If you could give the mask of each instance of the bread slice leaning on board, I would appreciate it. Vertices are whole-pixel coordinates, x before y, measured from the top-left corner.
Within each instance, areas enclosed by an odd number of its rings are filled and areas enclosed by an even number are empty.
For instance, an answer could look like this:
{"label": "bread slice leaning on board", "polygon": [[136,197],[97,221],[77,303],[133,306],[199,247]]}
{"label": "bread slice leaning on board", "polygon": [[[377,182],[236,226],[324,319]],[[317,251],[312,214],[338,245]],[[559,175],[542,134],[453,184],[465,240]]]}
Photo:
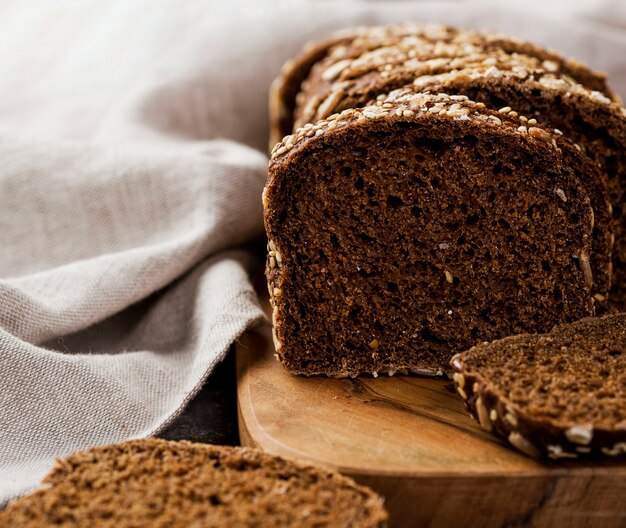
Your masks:
{"label": "bread slice leaning on board", "polygon": [[616,456],[626,454],[626,313],[584,319],[572,324],[559,326],[544,335],[531,334],[512,336],[495,342],[480,344],[466,352],[455,356],[451,363],[454,370],[453,377],[457,391],[472,414],[486,431],[492,431],[526,454],[534,457],[545,456],[555,459],[584,457],[598,455]]}

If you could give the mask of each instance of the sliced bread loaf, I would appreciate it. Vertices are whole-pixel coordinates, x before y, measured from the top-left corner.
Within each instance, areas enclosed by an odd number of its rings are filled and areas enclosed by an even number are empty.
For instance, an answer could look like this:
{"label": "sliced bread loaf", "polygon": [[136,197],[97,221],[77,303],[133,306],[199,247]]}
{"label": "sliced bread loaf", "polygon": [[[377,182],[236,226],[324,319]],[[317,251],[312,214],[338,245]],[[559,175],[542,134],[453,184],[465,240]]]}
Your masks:
{"label": "sliced bread loaf", "polygon": [[76,527],[176,527],[291,526],[384,527],[387,521],[382,498],[369,489],[355,484],[351,479],[326,470],[294,463],[253,449],[148,439],[132,441],[76,453],[56,464],[40,489],[11,503],[0,515],[0,525],[28,528],[53,526]]}
{"label": "sliced bread loaf", "polygon": [[267,273],[273,309],[277,357],[292,373],[340,376],[407,370],[435,374],[446,370],[452,355],[478,342],[525,331],[546,331],[555,324],[592,315],[590,259],[593,217],[589,196],[557,145],[558,136],[540,128],[522,134],[516,124],[462,96],[415,94],[396,100],[390,99],[360,110],[351,109],[289,135],[273,151],[264,198],[266,231],[270,240]]}
{"label": "sliced bread loaf", "polygon": [[[447,56],[439,47],[454,43],[466,48],[465,54],[471,53],[471,47],[487,50],[499,50],[511,54],[521,54],[538,59],[548,71],[559,71],[592,90],[597,90],[614,100],[618,99],[607,84],[606,75],[592,70],[575,60],[565,58],[559,54],[521,40],[489,32],[479,32],[435,25],[401,24],[403,25],[365,27],[343,30],[322,41],[307,44],[299,55],[286,63],[272,87],[270,94],[270,114],[271,132],[270,143],[274,144],[294,129],[294,113],[299,114],[296,103],[296,99],[304,81],[315,84],[318,77],[323,81],[336,81],[344,66],[368,53],[383,48],[391,48],[401,42],[410,47],[405,51],[409,61],[418,55],[427,59],[426,51],[420,51],[420,47],[432,45],[436,46],[433,57]],[[389,66],[389,57],[386,63],[380,63],[383,69]],[[301,97],[305,106],[309,97]]]}
{"label": "sliced bread loaf", "polygon": [[606,455],[613,456],[626,454],[626,324],[626,314],[616,314],[598,318],[587,318],[572,324],[559,326],[544,335],[531,334],[514,336],[490,343],[481,344],[453,358],[451,364],[454,370],[453,378],[458,392],[473,416],[478,420],[483,428],[504,437],[514,446],[530,456],[548,456],[552,458],[573,458],[590,455]]}
{"label": "sliced bread loaf", "polygon": [[[294,112],[295,128],[348,108],[364,106],[367,101],[409,83],[417,75],[449,71],[473,64],[497,65],[502,69],[510,62],[509,69],[516,65],[536,69],[543,68],[556,74],[568,76],[614,97],[607,85],[603,76],[578,63],[519,40],[507,38],[494,34],[448,28],[447,32],[431,35],[397,35],[380,46],[365,46],[355,49],[345,43],[312,66],[311,71],[303,82]],[[337,49],[346,51],[337,54]]]}

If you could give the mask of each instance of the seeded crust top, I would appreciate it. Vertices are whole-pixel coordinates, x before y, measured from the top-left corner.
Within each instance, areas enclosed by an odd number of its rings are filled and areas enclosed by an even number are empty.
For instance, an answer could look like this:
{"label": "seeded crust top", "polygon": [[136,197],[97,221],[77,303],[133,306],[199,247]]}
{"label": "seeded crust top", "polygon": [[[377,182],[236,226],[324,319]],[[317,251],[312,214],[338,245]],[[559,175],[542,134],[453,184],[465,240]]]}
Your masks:
{"label": "seeded crust top", "polygon": [[[363,106],[369,98],[367,94],[373,90],[379,92],[389,92],[391,82],[391,89],[409,83],[412,78],[429,74],[436,74],[461,69],[487,67],[498,67],[504,70],[511,69],[537,69],[542,67],[542,62],[536,58],[518,54],[510,54],[500,50],[487,51],[470,44],[464,45],[435,43],[435,45],[419,47],[419,54],[412,50],[411,58],[402,57],[398,58],[387,57],[382,48],[374,52],[380,54],[374,63],[369,57],[362,57],[353,61],[341,61],[326,69],[321,74],[321,79],[311,79],[305,82],[299,95],[295,118],[295,127],[307,122],[313,122],[347,106]],[[390,48],[391,53],[395,53],[395,48]],[[343,101],[347,96],[349,103]]]}
{"label": "seeded crust top", "polygon": [[5,511],[0,513],[0,525],[27,527],[56,526],[152,527],[227,526],[348,526],[381,527],[386,525],[387,515],[382,505],[382,498],[366,487],[357,485],[351,479],[327,470],[291,462],[253,449],[148,439],[137,440],[76,453],[58,463],[44,481],[44,487],[11,503]]}
{"label": "seeded crust top", "polygon": [[[528,134],[531,140],[537,140],[558,149],[556,141],[559,134],[537,126],[536,120],[526,120],[528,126],[512,121],[518,115],[508,107],[502,109],[498,112],[489,111],[484,104],[471,101],[466,96],[456,95],[423,93],[407,88],[392,92],[371,106],[356,109],[352,108],[330,116],[313,124],[309,123],[298,129],[275,146],[271,153],[270,166],[284,161],[293,148],[297,150],[311,138],[325,135],[337,128],[341,128],[354,123],[360,123],[370,119],[381,119],[398,117],[411,118],[416,115],[436,114],[462,121],[475,121],[487,126],[511,131],[520,134]],[[508,119],[502,120],[505,115]]]}
{"label": "seeded crust top", "polygon": [[271,140],[272,144],[282,136],[290,131],[293,118],[292,114],[300,87],[316,64],[324,61],[324,56],[329,56],[329,64],[348,58],[356,58],[363,51],[387,46],[402,37],[412,36],[431,42],[456,40],[458,44],[464,42],[469,45],[470,40],[480,41],[487,44],[491,49],[500,48],[511,53],[516,52],[537,57],[545,61],[544,66],[548,71],[556,67],[580,80],[585,79],[585,84],[603,93],[615,101],[619,101],[619,97],[607,86],[605,74],[590,69],[575,59],[567,59],[553,51],[549,51],[519,39],[508,37],[495,33],[464,30],[438,25],[403,24],[391,26],[360,27],[339,31],[326,40],[307,44],[296,58],[285,63],[278,78],[273,82],[270,99]]}
{"label": "seeded crust top", "polygon": [[494,65],[484,68],[466,68],[438,74],[418,76],[412,84],[418,90],[424,89],[428,90],[429,86],[441,84],[452,81],[467,80],[472,80],[484,77],[495,79],[500,78],[511,79],[518,82],[531,83],[538,83],[541,87],[556,91],[567,95],[574,94],[588,99],[594,103],[609,106],[620,113],[622,117],[626,117],[626,109],[600,92],[591,90],[567,76],[561,75],[557,76],[553,73],[542,69],[534,69],[516,66],[509,69],[502,69]]}
{"label": "seeded crust top", "polygon": [[[549,72],[555,72],[560,71],[571,76],[588,78],[591,84],[613,100],[619,102],[619,97],[613,93],[606,84],[607,75],[603,72],[594,71],[576,59],[565,57],[558,52],[538,46],[518,38],[512,37],[495,32],[470,30],[437,25],[404,24],[397,26],[378,26],[357,28],[342,33],[345,35],[354,35],[353,44],[363,49],[372,49],[389,45],[396,46],[398,39],[409,38],[400,41],[407,43],[410,51],[411,43],[410,36],[415,36],[434,42],[439,41],[443,43],[452,42],[462,46],[475,44],[492,50],[499,49],[507,53],[516,53],[534,57],[542,61],[544,69]],[[335,59],[341,59],[341,54],[335,54]],[[334,36],[341,36],[342,32],[337,32]]]}

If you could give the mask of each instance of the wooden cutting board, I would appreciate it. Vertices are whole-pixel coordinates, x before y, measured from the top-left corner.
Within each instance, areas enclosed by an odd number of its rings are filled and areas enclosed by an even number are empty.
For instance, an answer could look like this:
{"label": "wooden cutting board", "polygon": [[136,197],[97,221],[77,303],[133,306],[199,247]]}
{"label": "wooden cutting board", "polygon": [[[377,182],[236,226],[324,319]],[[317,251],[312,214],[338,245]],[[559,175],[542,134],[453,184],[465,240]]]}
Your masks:
{"label": "wooden cutting board", "polygon": [[243,445],[255,446],[286,458],[303,460],[335,468],[383,494],[391,517],[391,526],[492,527],[501,526],[590,527],[626,527],[626,460],[591,461],[538,462],[516,452],[480,428],[467,414],[450,381],[406,376],[350,379],[306,378],[289,375],[275,359],[270,328],[266,326],[244,335],[237,344],[238,397],[240,436]]}

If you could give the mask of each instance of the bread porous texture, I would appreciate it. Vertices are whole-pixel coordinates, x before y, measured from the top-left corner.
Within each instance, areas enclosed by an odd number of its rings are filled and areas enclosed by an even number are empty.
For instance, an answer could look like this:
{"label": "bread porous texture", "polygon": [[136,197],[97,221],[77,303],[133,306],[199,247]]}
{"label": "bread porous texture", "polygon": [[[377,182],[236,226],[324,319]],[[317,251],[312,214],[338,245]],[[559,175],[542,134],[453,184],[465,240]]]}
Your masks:
{"label": "bread porous texture", "polygon": [[[606,198],[597,197],[596,202],[608,199],[612,207],[611,219],[597,214],[599,209],[596,205],[596,231],[609,225],[614,244],[611,250],[611,260],[602,266],[610,265],[611,274],[596,269],[594,275],[601,280],[601,275],[610,278],[611,288],[609,296],[598,290],[598,308],[622,311],[626,311],[626,207],[622,206],[626,198],[626,115],[623,108],[598,92],[591,91],[566,79],[541,71],[504,71],[497,69],[469,69],[451,73],[417,78],[411,90],[440,91],[465,95],[495,109],[506,107],[512,108],[523,118],[527,127],[535,120],[548,127],[555,128],[596,164],[599,171],[586,168],[581,173],[587,174],[587,183],[601,184],[602,189],[594,195],[605,194]],[[597,255],[604,254],[603,249],[599,246],[593,251]],[[607,235],[596,233],[598,242]]]}
{"label": "bread porous texture", "polygon": [[593,215],[588,194],[566,162],[552,134],[544,130],[523,134],[511,123],[462,96],[416,94],[400,101],[388,100],[360,110],[351,109],[288,136],[274,150],[264,196],[266,228],[270,242],[267,270],[273,313],[277,355],[287,369],[295,373],[340,376],[409,370],[437,373],[447,369],[451,356],[479,342],[522,332],[543,332],[558,324],[594,314],[590,263]]}
{"label": "bread porous texture", "polygon": [[451,363],[454,370],[453,378],[458,392],[473,416],[478,420],[483,428],[504,438],[521,451],[531,456],[547,456],[551,458],[575,458],[579,456],[615,456],[626,455],[626,314],[614,314],[598,318],[589,318],[567,325],[561,325],[544,335],[530,334],[513,336],[497,341],[481,344],[454,357]]}
{"label": "bread porous texture", "polygon": [[0,525],[26,528],[51,526],[72,527],[96,526],[101,527],[166,527],[170,528],[254,526],[349,527],[385,527],[388,521],[382,498],[369,489],[358,485],[348,478],[327,470],[291,462],[253,449],[148,439],[132,441],[76,453],[59,462],[45,479],[42,488],[9,504],[6,510],[0,513]]}

